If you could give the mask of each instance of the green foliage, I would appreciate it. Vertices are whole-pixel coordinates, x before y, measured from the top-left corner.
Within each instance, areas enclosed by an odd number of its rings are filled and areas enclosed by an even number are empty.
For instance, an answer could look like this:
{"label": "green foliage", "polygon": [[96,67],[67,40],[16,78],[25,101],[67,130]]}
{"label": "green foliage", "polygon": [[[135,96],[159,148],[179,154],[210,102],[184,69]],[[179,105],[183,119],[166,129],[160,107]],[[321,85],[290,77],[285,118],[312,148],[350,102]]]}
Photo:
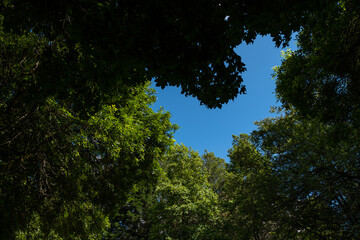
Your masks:
{"label": "green foliage", "polygon": [[162,170],[161,176],[155,187],[150,186],[144,182],[134,188],[127,203],[111,221],[112,225],[105,235],[105,239],[213,239],[211,234],[213,225],[217,220],[218,215],[217,196],[212,190],[207,180],[208,176],[203,167],[203,162],[198,153],[182,145],[174,145],[169,148],[165,157],[161,159],[160,163]]}
{"label": "green foliage", "polygon": [[137,239],[141,239],[145,240],[150,238],[150,232],[153,225],[151,217],[151,212],[153,208],[157,203],[156,196],[154,193],[157,182],[151,183],[144,181],[136,184],[133,188],[129,194],[129,197],[126,202],[122,207],[118,209],[116,213],[110,218],[111,222],[111,226],[104,232],[103,239],[130,239],[128,240]]}
{"label": "green foliage", "polygon": [[277,183],[276,191],[280,198],[278,205],[287,211],[277,220],[281,222],[279,231],[286,236],[298,229],[300,236],[307,235],[312,239],[354,239],[359,237],[359,193],[359,161],[358,157],[359,149],[359,132],[350,125],[343,128],[347,135],[347,139],[337,138],[337,126],[322,123],[318,120],[301,120],[296,113],[291,113],[277,119],[267,119],[259,123],[259,129],[252,134],[255,143],[271,161]]}
{"label": "green foliage", "polygon": [[155,239],[165,239],[165,237],[171,237],[171,239],[204,239],[203,234],[206,234],[207,224],[211,223],[217,216],[217,197],[211,189],[207,180],[207,174],[203,169],[203,162],[198,153],[181,145],[175,145],[170,150],[162,162],[161,165],[165,173],[163,178],[156,190],[158,203],[154,211],[156,217],[155,221],[160,228],[152,230],[152,237]]}
{"label": "green foliage", "polygon": [[253,143],[251,137],[245,134],[238,136],[233,136],[233,146],[229,151],[230,160],[228,177],[224,189],[224,195],[221,203],[223,207],[223,225],[221,230],[224,239],[267,239],[271,238],[270,233],[277,228],[271,221],[277,214],[277,209],[273,207],[277,199],[276,190],[277,180],[272,174],[271,163],[268,158],[264,157],[256,148]]}
{"label": "green foliage", "polygon": [[[72,62],[66,57],[70,50],[62,42],[50,41],[42,35],[24,31],[18,34],[3,32],[1,26],[0,37],[0,64],[2,69],[0,79],[0,161],[1,173],[0,178],[1,238],[10,239],[15,237],[36,239],[40,238],[87,239],[91,237],[98,238],[108,226],[107,215],[124,203],[133,185],[142,179],[150,182],[155,181],[158,160],[172,142],[171,137],[174,127],[169,121],[170,115],[161,111],[156,113],[148,106],[156,100],[146,84],[131,87],[126,85],[116,88],[116,93],[102,92],[94,85],[90,83],[81,85],[75,78],[68,76],[58,79],[65,71],[62,65],[70,66],[78,64],[77,60]],[[100,106],[86,98],[100,99],[103,94],[107,96]],[[77,91],[65,84],[72,81],[74,85],[80,84]],[[82,94],[88,95],[85,99]]]}
{"label": "green foliage", "polygon": [[292,33],[300,29],[307,16],[316,13],[332,0],[321,0],[317,1],[305,0],[294,3],[285,3],[281,0],[267,1],[244,1],[226,0],[214,1],[200,0],[196,2],[180,0],[172,1],[120,1],[116,0],[100,1],[95,0],[87,1],[72,0],[59,2],[47,0],[35,1],[10,0],[1,3],[1,13],[5,32],[14,35],[33,33],[45,40],[43,47],[44,51],[39,60],[39,67],[35,73],[43,90],[43,94],[55,94],[60,98],[70,99],[79,111],[89,108],[96,110],[124,85],[135,85],[143,83],[148,79],[154,78],[158,86],[181,86],[183,93],[197,97],[202,103],[211,108],[218,107],[246,91],[241,74],[245,69],[244,64],[233,49],[243,42],[250,43],[259,35],[271,34],[277,46],[288,42]]}
{"label": "green foliage", "polygon": [[206,151],[202,157],[202,159],[204,163],[204,168],[207,173],[208,177],[208,181],[213,191],[218,194],[222,194],[223,186],[225,183],[227,173],[225,160],[220,158],[216,157],[214,153],[210,152]]}
{"label": "green foliage", "polygon": [[[31,1],[8,0],[0,3],[0,210],[0,239],[270,239],[360,239],[359,116],[360,36],[359,3],[353,0],[335,1],[330,0],[286,2],[282,0],[268,1],[158,1]],[[148,86],[148,79],[154,79],[158,86],[181,86],[183,93],[196,97],[209,108],[218,107],[246,91],[241,74],[246,67],[233,49],[241,43],[252,43],[256,36],[270,34],[277,46],[286,45],[292,33],[300,29],[297,52],[287,51],[281,66],[275,68],[277,95],[286,110],[281,117],[260,121],[258,130],[248,135],[234,136],[233,145],[229,152],[230,164],[208,152],[201,157],[196,152],[181,145],[173,145],[172,134],[176,127],[169,122],[170,114],[162,111],[154,112],[149,106],[156,100]]]}
{"label": "green foliage", "polygon": [[340,126],[333,124],[326,124],[318,119],[305,120],[293,110],[277,118],[269,118],[258,122],[258,130],[252,132],[250,136],[243,134],[234,137],[233,146],[229,151],[230,162],[229,167],[229,173],[223,190],[224,194],[220,199],[222,208],[222,225],[218,228],[224,239],[358,239],[360,234],[359,189],[359,130],[350,124],[342,125],[343,136],[338,136]]}
{"label": "green foliage", "polygon": [[284,117],[277,119],[269,119],[261,122],[259,130],[253,133],[255,141],[265,154],[271,158],[281,184],[279,189],[284,197],[284,207],[289,214],[284,220],[283,230],[285,234],[297,228],[304,228],[302,232],[311,238],[326,239],[358,239],[360,234],[359,203],[359,119],[359,79],[360,75],[359,54],[359,37],[360,32],[359,25],[360,7],[357,1],[345,0],[333,5],[329,5],[326,10],[327,14],[309,19],[298,36],[299,49],[294,52],[288,50],[281,65],[275,69],[275,76],[277,83],[276,92],[287,112]]}
{"label": "green foliage", "polygon": [[[151,182],[156,180],[156,170],[158,166],[158,160],[172,142],[171,137],[174,127],[169,121],[169,113],[160,112],[156,113],[148,106],[156,99],[145,85],[131,88],[126,87],[123,92],[113,96],[111,105],[102,105],[100,110],[84,119],[79,118],[70,106],[63,106],[53,98],[33,98],[34,94],[42,92],[38,83],[31,73],[34,62],[29,55],[23,56],[22,48],[17,48],[19,56],[7,54],[6,49],[4,55],[11,58],[14,67],[9,68],[8,78],[1,78],[1,84],[6,87],[1,89],[2,99],[0,129],[1,141],[0,154],[1,164],[0,191],[2,215],[1,224],[2,239],[13,238],[17,230],[19,236],[29,237],[37,232],[34,238],[46,238],[52,236],[58,236],[65,239],[85,239],[98,236],[109,225],[106,216],[124,203],[133,185],[141,179]],[[25,36],[7,44],[35,44]],[[9,81],[14,77],[15,81]]]}
{"label": "green foliage", "polygon": [[328,5],[324,14],[315,16],[309,19],[308,23],[304,25],[298,36],[298,50],[294,52],[287,52],[281,66],[275,69],[276,87],[276,91],[279,99],[287,109],[294,107],[305,116],[319,117],[327,122],[350,121],[358,125],[360,117],[359,107],[360,101],[358,92],[360,88],[359,84],[360,68],[360,49],[359,45],[360,35],[360,6],[358,1],[345,0],[338,3]]}

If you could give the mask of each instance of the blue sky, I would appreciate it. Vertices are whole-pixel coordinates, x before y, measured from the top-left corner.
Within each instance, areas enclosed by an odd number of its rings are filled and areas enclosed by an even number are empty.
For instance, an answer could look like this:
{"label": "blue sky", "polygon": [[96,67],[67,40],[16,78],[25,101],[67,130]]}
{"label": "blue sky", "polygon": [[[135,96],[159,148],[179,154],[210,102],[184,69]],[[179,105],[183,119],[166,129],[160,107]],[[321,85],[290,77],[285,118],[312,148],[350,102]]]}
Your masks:
{"label": "blue sky", "polygon": [[[274,93],[275,89],[275,81],[271,76],[273,72],[271,68],[281,63],[281,50],[287,49],[276,48],[270,37],[258,37],[252,45],[240,45],[236,50],[246,65],[247,71],[242,74],[247,90],[247,95],[240,95],[233,101],[231,101],[220,109],[208,109],[199,102],[196,98],[190,97],[186,97],[180,93],[180,89],[175,87],[168,87],[163,90],[155,87],[157,94],[157,101],[152,108],[158,110],[160,106],[171,113],[171,122],[179,125],[180,129],[175,133],[174,137],[177,143],[181,143],[203,154],[205,149],[228,161],[227,152],[232,146],[232,135],[238,135],[241,133],[249,133],[257,128],[253,123],[265,118],[271,116],[270,107],[278,104]],[[295,45],[293,40],[288,48],[295,50]]]}

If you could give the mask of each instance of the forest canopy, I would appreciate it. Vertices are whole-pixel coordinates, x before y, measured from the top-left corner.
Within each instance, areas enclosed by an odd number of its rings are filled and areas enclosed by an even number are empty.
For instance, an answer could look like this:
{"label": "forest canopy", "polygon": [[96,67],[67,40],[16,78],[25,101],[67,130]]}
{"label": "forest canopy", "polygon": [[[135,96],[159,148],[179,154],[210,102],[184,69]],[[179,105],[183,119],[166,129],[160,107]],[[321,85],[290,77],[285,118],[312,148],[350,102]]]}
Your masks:
{"label": "forest canopy", "polygon": [[[360,46],[360,4],[356,0],[334,1],[255,1],[247,0],[153,1],[107,0],[30,1],[8,0],[0,3],[0,207],[2,215],[0,222],[0,239],[320,239],[360,239],[360,144],[359,112]],[[247,68],[233,49],[241,43],[251,44],[258,35],[271,35],[275,46],[286,45],[295,31],[299,49],[285,52],[281,65],[275,68],[276,94],[281,104],[278,117],[258,121],[258,129],[249,134],[235,134],[228,153],[230,163],[207,151],[201,156],[193,149],[176,144],[172,136],[177,127],[170,122],[170,114],[162,109],[157,112],[150,107],[157,99],[149,86],[152,79],[159,87],[180,86],[183,94],[197,97],[200,103],[210,108],[220,107],[246,91],[242,74]]]}
{"label": "forest canopy", "polygon": [[46,0],[35,1],[10,0],[2,2],[2,29],[5,33],[22,36],[34,35],[44,43],[39,45],[43,51],[38,57],[39,64],[35,74],[43,88],[43,93],[49,95],[55,94],[59,98],[70,98],[80,109],[89,105],[95,107],[124,85],[142,84],[152,77],[158,86],[180,86],[184,94],[197,97],[202,103],[211,108],[218,107],[234,98],[240,93],[246,93],[241,74],[245,69],[245,65],[233,49],[241,43],[250,43],[259,35],[271,35],[277,46],[288,43],[293,32],[298,31],[308,18],[335,1],[328,0],[285,2],[281,0],[267,1],[200,0],[195,2],[187,0],[155,1],[110,0],[106,1],[88,0],[50,1]]}

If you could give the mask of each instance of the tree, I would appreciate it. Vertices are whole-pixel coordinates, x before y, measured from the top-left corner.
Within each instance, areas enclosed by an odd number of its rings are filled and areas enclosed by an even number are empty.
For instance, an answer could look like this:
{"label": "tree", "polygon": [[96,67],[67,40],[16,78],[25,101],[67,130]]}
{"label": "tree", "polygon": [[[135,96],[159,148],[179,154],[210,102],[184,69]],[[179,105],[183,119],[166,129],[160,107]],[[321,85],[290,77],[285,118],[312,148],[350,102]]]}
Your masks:
{"label": "tree", "polygon": [[259,129],[252,132],[250,136],[245,135],[235,136],[233,146],[229,151],[231,161],[229,165],[230,174],[225,186],[226,198],[222,199],[224,221],[221,230],[228,239],[287,239],[291,238],[308,239],[356,239],[360,236],[359,201],[360,192],[358,188],[359,182],[359,131],[350,125],[342,130],[347,133],[348,139],[337,139],[337,126],[322,123],[319,119],[305,120],[295,112],[289,112],[278,118],[268,118],[258,123]]}
{"label": "tree", "polygon": [[209,225],[216,220],[217,214],[217,197],[211,189],[207,180],[207,174],[202,170],[203,163],[198,153],[182,145],[174,145],[160,164],[165,172],[164,177],[156,190],[156,194],[158,203],[154,209],[153,216],[153,220],[156,225],[152,230],[152,239],[162,239],[167,237],[173,239],[204,239],[206,235]]}
{"label": "tree", "polygon": [[112,220],[112,226],[105,235],[105,239],[209,239],[213,239],[213,232],[212,228],[216,223],[218,215],[218,207],[217,196],[212,190],[207,180],[208,175],[203,168],[203,162],[198,153],[182,145],[173,145],[168,150],[165,156],[160,161],[162,174],[157,183],[153,187],[149,187],[144,181],[141,185],[136,185],[132,192],[128,201],[117,215]]}
{"label": "tree", "polygon": [[[106,216],[126,202],[127,196],[133,185],[141,180],[152,182],[156,180],[157,161],[172,142],[171,137],[174,127],[169,121],[170,115],[161,111],[156,113],[148,106],[156,99],[145,85],[134,88],[126,88],[126,93],[114,98],[112,105],[103,105],[101,110],[89,116],[88,120],[82,120],[66,108],[61,106],[51,97],[42,102],[28,102],[23,100],[29,96],[26,91],[19,91],[15,98],[10,98],[9,103],[1,108],[1,113],[10,112],[2,115],[0,123],[1,145],[0,151],[1,167],[0,188],[2,219],[1,218],[2,237],[8,239],[13,237],[17,230],[20,235],[33,234],[32,230],[41,229],[36,238],[46,238],[51,233],[67,239],[98,237],[107,225]],[[14,87],[19,88],[27,84],[34,84],[24,81]],[[36,228],[31,230],[31,225],[35,221]]]}
{"label": "tree", "polygon": [[344,0],[334,4],[328,5],[325,14],[315,16],[309,19],[308,23],[304,25],[297,38],[298,42],[298,51],[287,51],[281,66],[275,69],[276,87],[276,91],[279,99],[287,109],[293,107],[304,116],[319,117],[326,122],[337,122],[350,121],[358,126],[360,117],[359,107],[360,101],[358,92],[360,88],[359,84],[360,80],[360,49],[359,45],[360,35],[360,6],[358,1]]}
{"label": "tree", "polygon": [[280,67],[275,68],[275,76],[277,83],[276,93],[288,113],[283,118],[268,120],[261,123],[259,131],[254,133],[260,147],[273,158],[281,178],[286,185],[283,189],[283,194],[293,199],[291,209],[292,225],[306,228],[313,238],[336,239],[354,239],[359,238],[358,198],[360,194],[357,187],[359,180],[358,162],[359,148],[359,78],[360,74],[359,55],[360,51],[359,44],[360,31],[359,26],[360,7],[357,1],[345,0],[328,6],[326,15],[310,18],[298,36],[299,48],[296,52],[288,51]]}
{"label": "tree", "polygon": [[[15,236],[27,238],[50,238],[61,237],[67,239],[98,237],[108,225],[107,215],[125,202],[128,193],[139,179],[155,181],[156,175],[157,161],[172,142],[171,135],[175,127],[169,122],[170,114],[162,111],[156,113],[148,106],[155,101],[155,97],[145,84],[118,87],[112,94],[108,93],[107,101],[96,107],[89,99],[98,99],[104,92],[97,91],[96,86],[88,83],[83,92],[88,97],[76,99],[86,106],[80,111],[70,96],[77,94],[70,89],[61,98],[49,89],[55,87],[52,77],[62,73],[61,64],[57,70],[55,62],[50,62],[52,54],[65,55],[67,50],[32,32],[20,34],[5,33],[0,26],[0,63],[1,67],[0,112],[0,163],[1,171],[0,180],[1,234],[1,238],[10,239]],[[54,64],[52,70],[46,73],[40,69],[47,64]],[[77,64],[58,59],[69,65]],[[53,49],[53,53],[49,55],[49,48]],[[45,79],[42,74],[48,75]]]}
{"label": "tree", "polygon": [[205,153],[202,155],[202,159],[204,163],[204,168],[207,173],[208,177],[208,181],[213,191],[219,195],[221,195],[225,181],[227,172],[226,169],[226,164],[224,159],[216,157],[214,153],[206,151],[205,149]]}
{"label": "tree", "polygon": [[148,79],[154,79],[158,86],[181,86],[183,93],[197,97],[202,103],[211,108],[218,107],[246,91],[240,74],[246,70],[240,56],[234,52],[234,48],[243,42],[250,43],[259,35],[271,34],[277,46],[288,42],[293,32],[299,30],[309,15],[317,15],[327,4],[337,2],[330,0],[313,1],[309,0],[293,3],[285,3],[281,0],[271,1],[253,1],[247,0],[240,2],[233,0],[197,1],[195,5],[193,1],[132,1],[128,0],[88,1],[73,0],[60,2],[44,0],[40,1],[29,1],[10,0],[1,2],[1,11],[3,31],[7,34],[19,36],[33,34],[43,40],[40,46],[44,49],[38,60],[38,68],[33,72],[42,89],[41,93],[46,96],[55,95],[58,101],[69,101],[79,111],[97,109],[124,85],[134,85],[143,83]]}
{"label": "tree", "polygon": [[[158,202],[156,197],[155,190],[159,183],[160,182],[150,182],[142,181],[134,185],[125,204],[118,209],[110,218],[111,225],[104,233],[102,239],[116,239],[143,240],[150,239],[151,230],[154,226],[152,219],[152,211]],[[159,228],[162,226],[158,226]]]}
{"label": "tree", "polygon": [[338,139],[337,134],[338,130],[336,125],[324,124],[318,119],[303,120],[296,112],[290,112],[281,117],[273,119],[266,119],[258,123],[260,128],[251,134],[253,143],[271,163],[272,173],[277,184],[274,190],[278,197],[272,208],[284,209],[280,214],[270,220],[280,227],[274,231],[280,236],[290,236],[294,234],[302,238],[317,239],[357,239],[360,233],[359,192],[358,185],[360,180],[359,167],[359,130],[350,125],[342,129],[349,137]]}
{"label": "tree", "polygon": [[276,230],[277,226],[273,221],[281,212],[275,205],[278,199],[276,187],[277,188],[278,182],[276,178],[273,174],[272,164],[267,157],[263,156],[253,143],[251,136],[244,134],[237,136],[233,136],[233,145],[229,151],[230,162],[228,166],[228,176],[224,188],[224,195],[221,200],[223,220],[221,229],[218,230],[222,233],[223,239],[272,239],[272,233]]}

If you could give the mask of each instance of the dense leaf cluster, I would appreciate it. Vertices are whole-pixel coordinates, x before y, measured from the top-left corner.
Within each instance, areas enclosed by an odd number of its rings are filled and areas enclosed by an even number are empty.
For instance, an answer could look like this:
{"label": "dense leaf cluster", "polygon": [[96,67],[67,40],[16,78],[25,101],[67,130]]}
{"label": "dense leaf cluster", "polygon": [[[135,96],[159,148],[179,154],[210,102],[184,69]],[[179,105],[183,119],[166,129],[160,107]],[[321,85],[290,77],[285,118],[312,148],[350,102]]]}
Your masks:
{"label": "dense leaf cluster", "polygon": [[41,75],[41,80],[48,93],[53,92],[62,97],[71,97],[79,109],[91,106],[96,107],[125,84],[137,85],[153,78],[159,87],[181,86],[183,93],[197,97],[202,103],[211,108],[218,107],[234,98],[240,93],[246,93],[241,74],[246,68],[240,57],[234,52],[234,48],[243,42],[250,43],[259,35],[271,34],[277,46],[288,42],[293,32],[299,30],[308,15],[324,8],[332,0],[321,0],[315,1],[307,0],[288,3],[281,0],[269,1],[200,0],[195,2],[187,0],[165,1],[100,0],[33,1],[9,0],[2,3],[3,24],[5,32],[13,34],[33,33],[46,39],[46,45],[37,74]]}
{"label": "dense leaf cluster", "polygon": [[297,51],[287,53],[282,65],[276,69],[275,74],[277,82],[277,95],[286,108],[293,106],[304,115],[321,117],[323,120],[328,122],[345,121],[349,120],[358,125],[359,119],[359,105],[360,101],[358,92],[360,88],[359,84],[360,68],[360,49],[359,45],[360,37],[360,13],[359,4],[355,1],[342,1],[336,5],[329,5],[323,15],[310,18],[308,23],[304,25],[298,37],[299,47]]}
{"label": "dense leaf cluster", "polygon": [[148,89],[146,84],[132,87],[124,86],[96,111],[91,109],[79,112],[70,99],[59,99],[55,93],[50,95],[37,72],[42,63],[41,58],[46,55],[47,41],[32,33],[17,35],[1,32],[1,61],[0,96],[1,100],[0,111],[0,162],[1,166],[0,189],[2,218],[1,219],[1,237],[6,239],[14,236],[16,230],[32,232],[32,223],[37,222],[36,228],[43,234],[34,238],[46,238],[47,234],[62,236],[87,238],[92,235],[99,235],[108,222],[106,216],[124,202],[133,184],[144,178],[150,182],[156,180],[156,171],[159,159],[172,141],[171,136],[174,127],[169,121],[170,115],[161,111],[156,113],[148,106],[156,100],[152,91]]}

